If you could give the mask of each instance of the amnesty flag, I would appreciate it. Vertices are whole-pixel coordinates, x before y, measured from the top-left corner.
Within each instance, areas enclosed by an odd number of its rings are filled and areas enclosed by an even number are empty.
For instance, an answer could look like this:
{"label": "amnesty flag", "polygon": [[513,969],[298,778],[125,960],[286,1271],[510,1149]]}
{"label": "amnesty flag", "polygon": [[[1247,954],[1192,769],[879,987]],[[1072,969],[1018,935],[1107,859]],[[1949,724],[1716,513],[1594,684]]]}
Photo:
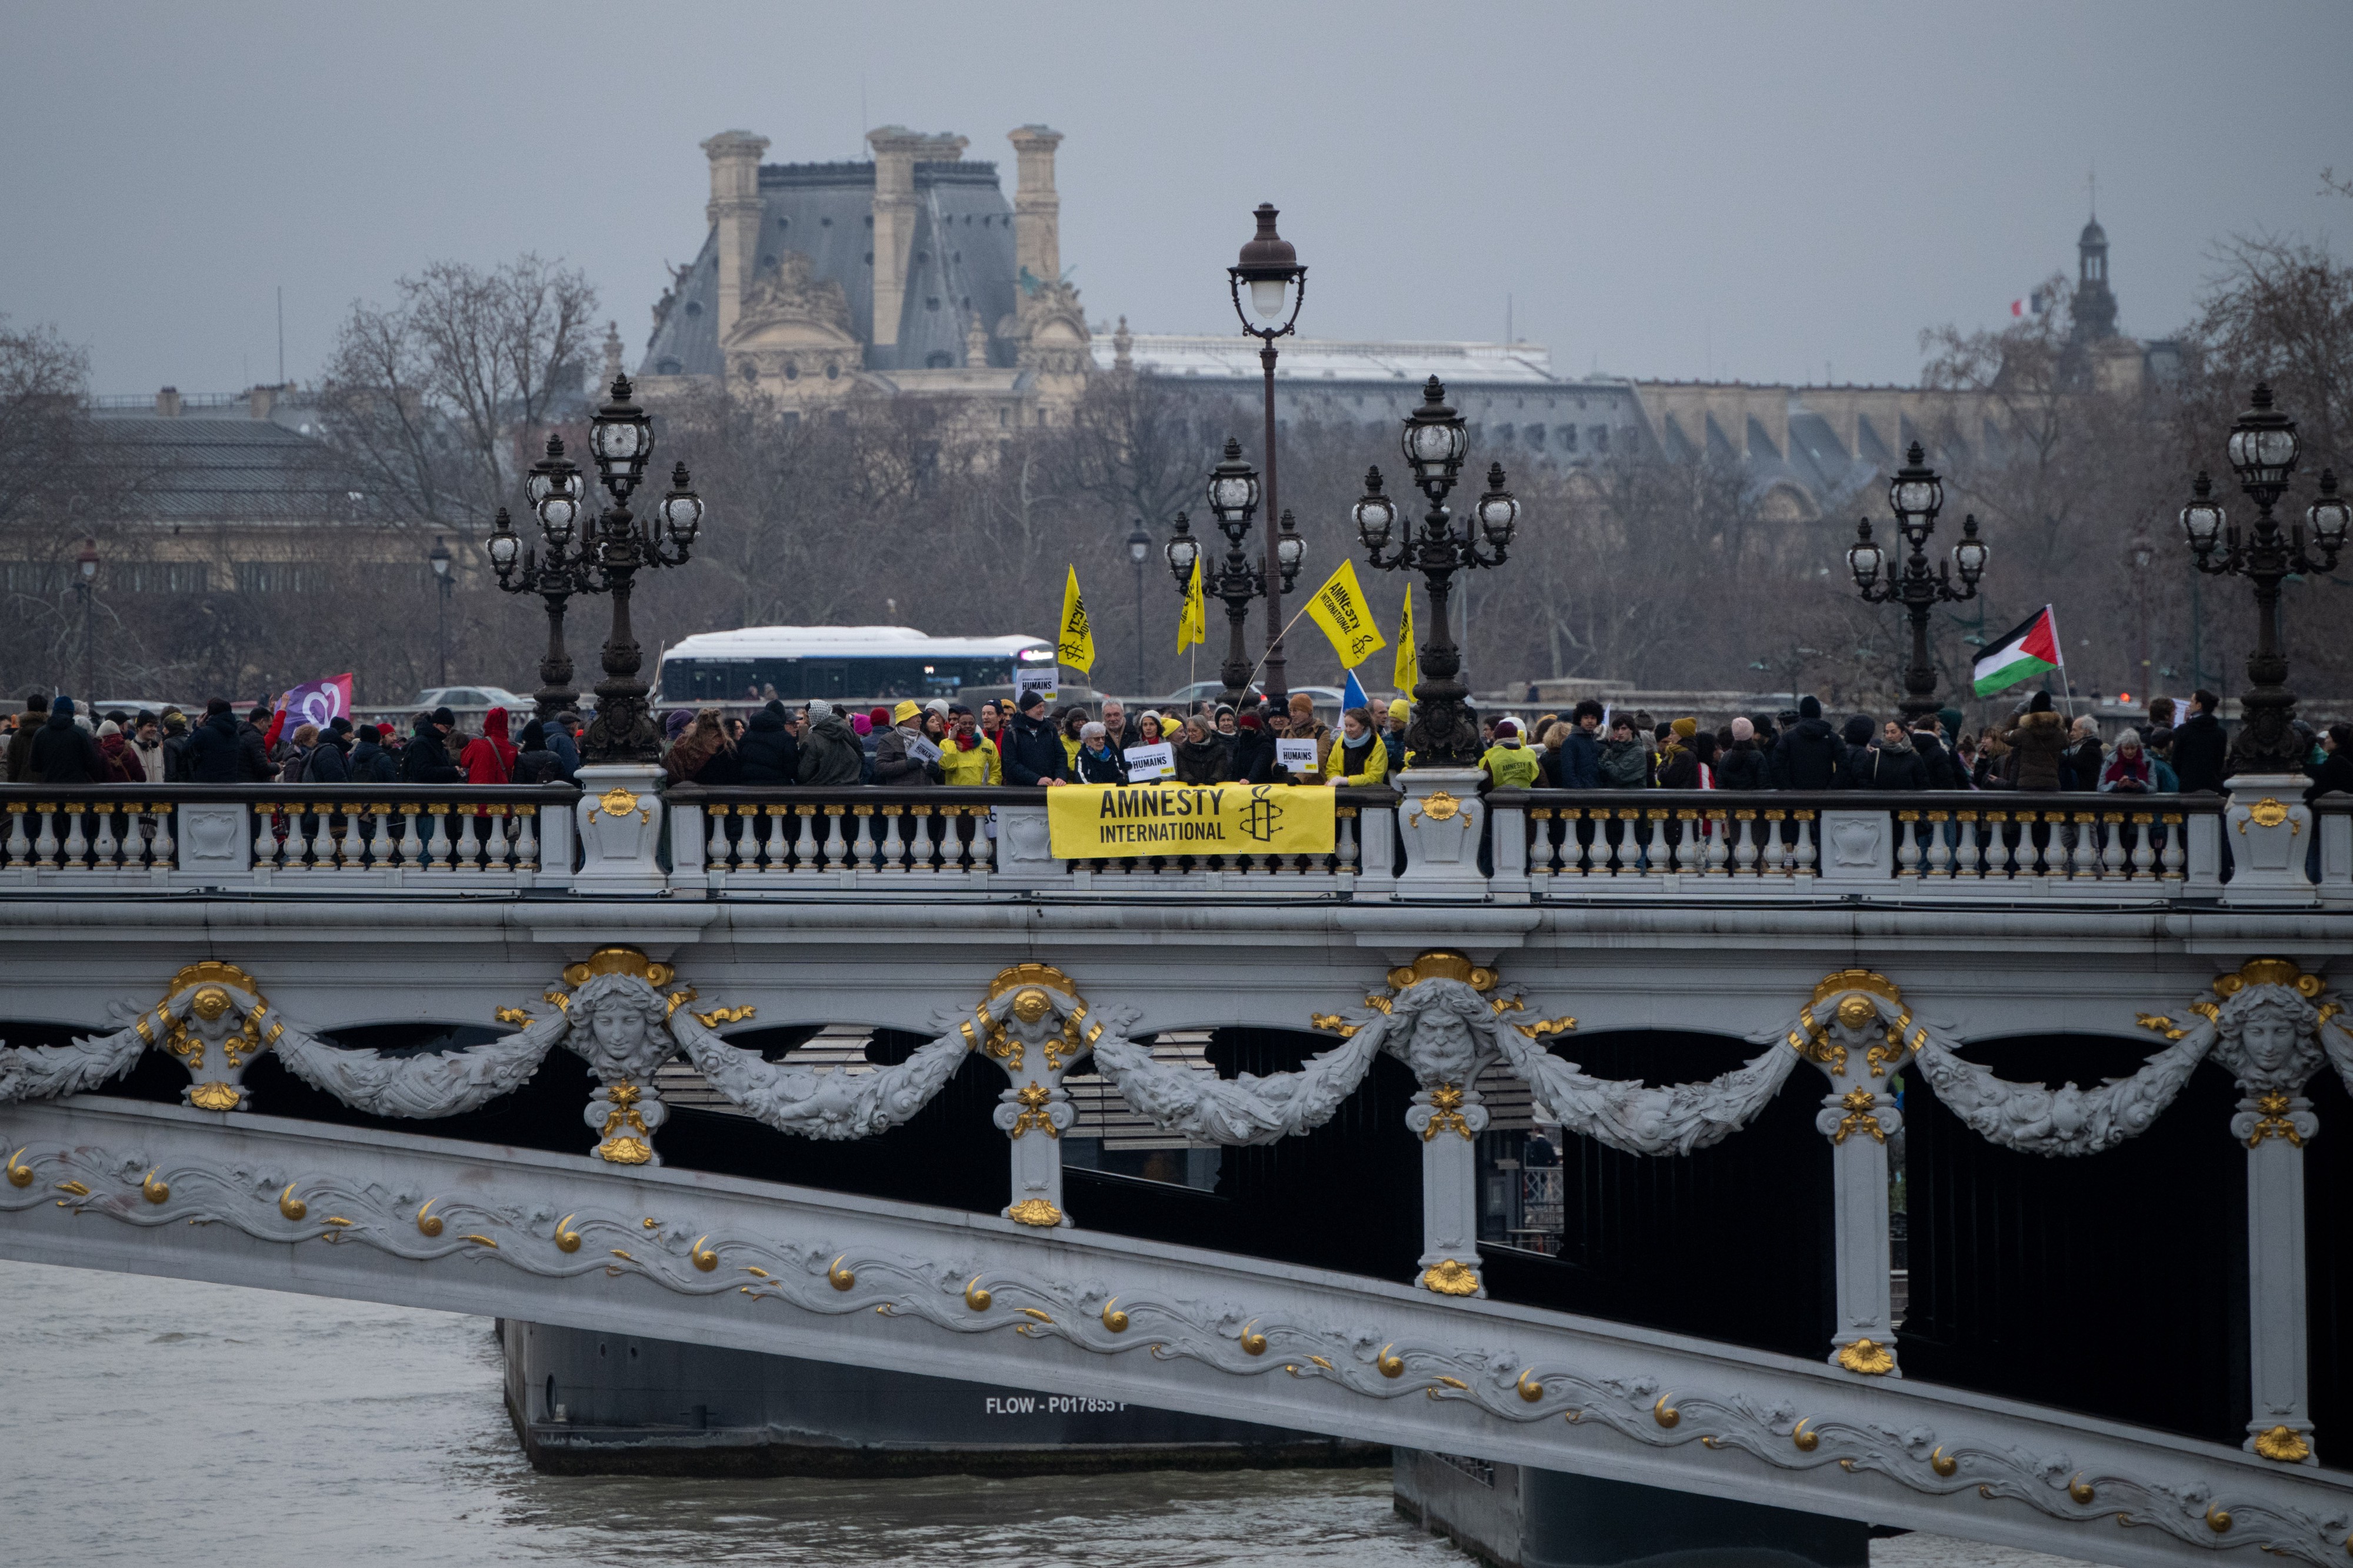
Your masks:
{"label": "amnesty flag", "polygon": [[1094,656],[1094,644],[1073,565],[1069,569],[1058,639],[1058,662],[1090,673]]}
{"label": "amnesty flag", "polygon": [[1200,560],[1197,553],[1184,598],[1177,636],[1177,651],[1181,653],[1186,647],[1203,645],[1206,640],[1206,616]]}
{"label": "amnesty flag", "polygon": [[1187,854],[1328,854],[1335,847],[1335,795],[1329,787],[1234,784],[1187,785],[1159,783],[1134,786],[1069,784],[1046,792],[1051,855],[1060,859],[1122,858]]}
{"label": "amnesty flag", "polygon": [[1402,610],[1394,664],[1393,682],[1399,696],[1409,700],[1419,679],[1413,618],[1411,590],[1409,583]]}
{"label": "amnesty flag", "polygon": [[1387,645],[1376,627],[1350,560],[1344,559],[1337,569],[1314,594],[1307,611],[1333,645],[1344,668],[1351,668]]}

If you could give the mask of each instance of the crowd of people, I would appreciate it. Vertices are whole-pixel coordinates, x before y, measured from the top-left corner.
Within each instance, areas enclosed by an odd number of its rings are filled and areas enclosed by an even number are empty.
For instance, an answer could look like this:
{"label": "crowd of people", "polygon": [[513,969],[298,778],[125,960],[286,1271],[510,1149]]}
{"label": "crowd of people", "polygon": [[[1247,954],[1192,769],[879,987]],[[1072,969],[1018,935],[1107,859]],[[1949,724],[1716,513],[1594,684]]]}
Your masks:
{"label": "crowd of people", "polygon": [[[713,708],[672,710],[665,716],[662,764],[670,780],[712,785],[1050,785],[1144,782],[1378,785],[1407,762],[1408,702],[1350,708],[1327,726],[1307,696],[1133,711],[1118,700],[1052,708],[1034,690],[1011,702],[902,701],[860,712],[814,700],[797,711],[776,700],[743,717]],[[2149,701],[2144,721],[2106,739],[2093,716],[2063,717],[2046,690],[2018,702],[2006,721],[1968,732],[1955,708],[1905,721],[1853,713],[1834,728],[1812,696],[1777,714],[1740,715],[1709,729],[1691,715],[1662,721],[1584,700],[1564,717],[1482,717],[1482,769],[1493,787],[1574,790],[2017,791],[2153,795],[2222,791],[2229,774],[2228,744],[2214,692],[2198,690],[2184,710],[2170,698]],[[470,735],[448,707],[415,715],[407,731],[337,717],[319,727],[257,704],[240,717],[220,698],[194,718],[178,709],[89,714],[69,697],[33,693],[11,721],[6,748],[7,782],[53,784],[207,783],[525,784],[574,780],[580,763],[580,713],[528,721],[512,737],[508,711],[494,706]],[[2312,797],[2353,790],[2353,725],[2298,721]]]}

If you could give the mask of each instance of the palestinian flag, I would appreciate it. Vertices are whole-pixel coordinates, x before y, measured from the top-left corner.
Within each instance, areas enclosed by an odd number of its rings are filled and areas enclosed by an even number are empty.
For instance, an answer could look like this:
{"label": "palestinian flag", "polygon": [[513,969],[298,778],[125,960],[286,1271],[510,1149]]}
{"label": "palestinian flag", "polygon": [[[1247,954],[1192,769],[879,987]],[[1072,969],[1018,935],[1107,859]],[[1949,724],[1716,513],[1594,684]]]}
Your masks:
{"label": "palestinian flag", "polygon": [[2052,606],[2046,605],[2034,616],[1990,646],[1974,663],[1974,692],[1980,697],[1989,696],[2063,667]]}

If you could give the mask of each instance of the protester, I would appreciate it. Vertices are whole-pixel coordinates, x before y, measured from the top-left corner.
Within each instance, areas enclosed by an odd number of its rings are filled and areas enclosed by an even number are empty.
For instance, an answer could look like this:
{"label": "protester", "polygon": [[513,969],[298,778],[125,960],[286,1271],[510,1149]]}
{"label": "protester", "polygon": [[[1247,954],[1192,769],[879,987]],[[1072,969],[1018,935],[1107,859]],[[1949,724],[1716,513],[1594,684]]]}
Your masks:
{"label": "protester", "polygon": [[2228,738],[2218,717],[2220,700],[2213,692],[2200,689],[2192,694],[2193,713],[2174,727],[2171,744],[2171,762],[2182,793],[2221,793],[2227,777]]}
{"label": "protester", "polygon": [[2065,726],[2060,715],[2053,710],[2049,691],[2038,691],[2030,700],[2027,712],[2001,737],[2016,754],[2014,786],[2021,792],[2050,793],[2062,789],[2063,756],[2067,745]]}
{"label": "protester", "polygon": [[1022,693],[1000,755],[1005,783],[1017,786],[1052,786],[1067,781],[1067,758],[1059,731],[1043,714],[1044,698],[1033,689]]}
{"label": "protester", "polygon": [[2353,724],[2338,722],[2330,725],[2321,737],[2320,742],[2325,753],[2324,760],[2309,771],[2313,781],[2305,793],[2305,800],[2308,804],[2317,801],[2323,795],[2334,793],[2353,794]]}
{"label": "protester", "polygon": [[1107,698],[1103,701],[1101,718],[1110,744],[1114,752],[1123,752],[1128,747],[1140,743],[1138,721],[1126,713],[1124,703],[1114,698]]}
{"label": "protester", "polygon": [[352,782],[348,763],[352,727],[348,719],[338,716],[331,721],[326,730],[317,731],[305,755],[300,783],[335,784]]}
{"label": "protester", "polygon": [[519,751],[509,737],[507,710],[502,707],[491,706],[484,716],[482,735],[468,742],[457,759],[468,783],[477,784],[503,784],[512,781],[514,762]]}
{"label": "protester", "polygon": [[1845,752],[1837,734],[1822,717],[1820,700],[1810,694],[1801,699],[1791,721],[1784,726],[1768,760],[1768,774],[1773,789],[1818,792],[1837,788],[1842,773],[1841,764]]}
{"label": "protester", "polygon": [[2074,720],[2067,745],[2062,752],[2062,789],[2069,791],[2092,792],[2098,788],[2105,750],[2098,734],[2096,719],[2090,715],[2082,715]]}
{"label": "protester", "polygon": [[928,786],[944,781],[944,771],[936,760],[926,760],[920,752],[928,746],[923,732],[924,711],[913,700],[901,700],[892,711],[892,725],[877,735],[873,782],[885,786]]}
{"label": "protester", "polygon": [[562,760],[548,744],[548,731],[554,726],[535,719],[526,722],[522,731],[519,749],[512,766],[512,779],[516,784],[542,784],[562,781]]}
{"label": "protester", "polygon": [[1938,791],[1960,790],[1968,787],[1966,773],[1946,744],[1936,717],[1925,715],[1915,721],[1909,731],[1910,742],[1921,763],[1924,789]]}
{"label": "protester", "polygon": [[2143,794],[2157,793],[2154,766],[2145,752],[2137,731],[2127,728],[2118,736],[2113,753],[2097,774],[2096,788],[2099,793]]}
{"label": "protester", "polygon": [[370,724],[357,726],[354,743],[345,761],[348,774],[352,783],[395,783],[397,777],[397,763],[394,754],[383,744],[390,727]]}
{"label": "protester", "polygon": [[1254,707],[1238,716],[1236,732],[1229,743],[1226,776],[1233,781],[1255,784],[1283,782],[1276,771],[1277,758],[1274,734],[1269,730],[1265,717]]}
{"label": "protester", "polygon": [[1383,784],[1392,765],[1386,738],[1376,730],[1371,713],[1362,707],[1348,709],[1343,715],[1339,733],[1326,752],[1321,774],[1330,784],[1356,787],[1376,786]]}
{"label": "protester", "polygon": [[944,782],[951,785],[969,787],[1001,784],[1001,761],[996,745],[980,732],[973,710],[960,705],[952,705],[949,710],[950,728],[947,744],[943,747],[942,766]]}
{"label": "protester", "polygon": [[1223,782],[1228,776],[1226,769],[1230,757],[1226,747],[1216,739],[1203,716],[1196,713],[1187,718],[1181,736],[1173,745],[1176,782],[1185,784],[1204,784]]}
{"label": "protester", "polygon": [[1161,716],[1155,710],[1145,710],[1138,719],[1135,725],[1137,739],[1134,743],[1139,745],[1153,745],[1160,743],[1165,738]]}
{"label": "protester", "polygon": [[1090,720],[1082,725],[1077,773],[1078,783],[1122,785],[1129,782],[1125,764],[1119,752],[1112,746],[1105,722]]}
{"label": "protester", "polygon": [[797,783],[799,747],[786,721],[786,708],[781,700],[771,700],[751,715],[744,734],[736,744],[741,781],[745,785],[779,786]]}
{"label": "protester", "polygon": [[34,692],[27,695],[24,713],[18,719],[9,742],[6,759],[6,781],[13,784],[30,782],[30,754],[36,738],[47,721],[49,701],[46,694]]}
{"label": "protester", "polygon": [[718,707],[707,707],[690,714],[688,723],[672,742],[663,757],[664,774],[671,783],[691,783],[712,787],[728,787],[739,783],[740,773],[735,747]]}
{"label": "protester", "polygon": [[1495,720],[1491,731],[1493,744],[1483,752],[1478,766],[1486,774],[1490,787],[1521,789],[1533,787],[1540,775],[1540,763],[1535,753],[1524,745],[1516,721],[1508,718]]}
{"label": "protester", "polygon": [[1927,770],[1908,732],[1897,720],[1886,721],[1876,742],[1865,747],[1860,754],[1868,760],[1860,765],[1851,783],[1857,789],[1913,792],[1928,788]]}
{"label": "protester", "polygon": [[558,757],[561,766],[561,777],[564,782],[574,782],[581,761],[575,738],[583,727],[580,714],[568,709],[556,715],[553,722],[545,726],[544,730],[548,749]]}
{"label": "protester", "polygon": [[1699,757],[1692,743],[1697,732],[1697,720],[1694,717],[1683,717],[1667,723],[1664,735],[1660,738],[1655,776],[1657,788],[1696,789],[1701,787]]}
{"label": "protester", "polygon": [[1562,739],[1556,742],[1546,734],[1548,772],[1544,782],[1550,787],[1586,790],[1601,787],[1601,726],[1605,710],[1599,702],[1588,699],[1577,704]]}
{"label": "protester", "polygon": [[850,720],[824,700],[813,700],[807,704],[807,731],[798,743],[797,783],[807,786],[837,787],[858,784],[862,773],[863,750]]}
{"label": "protester", "polygon": [[1732,744],[1722,755],[1717,769],[1718,787],[1729,791],[1757,791],[1769,787],[1767,760],[1757,744],[1755,721],[1744,717],[1736,717],[1731,723]]}
{"label": "protester", "polygon": [[1630,717],[1616,714],[1611,721],[1607,737],[1601,744],[1599,769],[1603,787],[1615,790],[1641,789],[1651,785],[1650,754],[1647,743],[1637,737]]}
{"label": "protester", "polygon": [[417,716],[413,722],[411,735],[401,759],[402,781],[420,784],[464,782],[464,773],[448,754],[447,739],[457,724],[453,711],[445,706]]}
{"label": "protester", "polygon": [[49,704],[47,720],[36,734],[30,749],[26,781],[50,784],[79,784],[105,783],[108,775],[105,762],[95,738],[75,723],[76,705],[70,697],[59,696]]}

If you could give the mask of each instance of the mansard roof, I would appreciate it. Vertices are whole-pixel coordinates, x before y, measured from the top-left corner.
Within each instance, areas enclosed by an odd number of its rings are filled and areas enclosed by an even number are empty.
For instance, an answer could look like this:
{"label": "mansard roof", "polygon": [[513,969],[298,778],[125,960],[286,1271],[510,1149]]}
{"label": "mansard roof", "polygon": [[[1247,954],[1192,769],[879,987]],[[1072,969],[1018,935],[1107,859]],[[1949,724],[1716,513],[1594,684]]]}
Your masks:
{"label": "mansard roof", "polygon": [[90,420],[83,458],[104,475],[111,510],[118,521],[163,523],[254,523],[344,521],[354,515],[351,493],[358,485],[337,473],[321,441],[269,419],[105,416]]}
{"label": "mansard roof", "polygon": [[[913,165],[917,215],[897,344],[880,348],[872,344],[874,163],[858,162],[762,165],[757,175],[762,211],[754,280],[787,248],[809,256],[816,281],[838,281],[848,300],[853,330],[865,343],[864,367],[877,371],[916,370],[936,363],[963,366],[967,323],[975,311],[988,331],[1015,311],[1018,288],[1012,206],[1001,189],[997,165],[987,161],[930,161]],[[713,228],[675,286],[675,296],[655,327],[639,368],[639,374],[717,376],[725,369],[717,337],[717,236]],[[991,363],[1009,368],[1014,363],[1012,344],[991,342]]]}

